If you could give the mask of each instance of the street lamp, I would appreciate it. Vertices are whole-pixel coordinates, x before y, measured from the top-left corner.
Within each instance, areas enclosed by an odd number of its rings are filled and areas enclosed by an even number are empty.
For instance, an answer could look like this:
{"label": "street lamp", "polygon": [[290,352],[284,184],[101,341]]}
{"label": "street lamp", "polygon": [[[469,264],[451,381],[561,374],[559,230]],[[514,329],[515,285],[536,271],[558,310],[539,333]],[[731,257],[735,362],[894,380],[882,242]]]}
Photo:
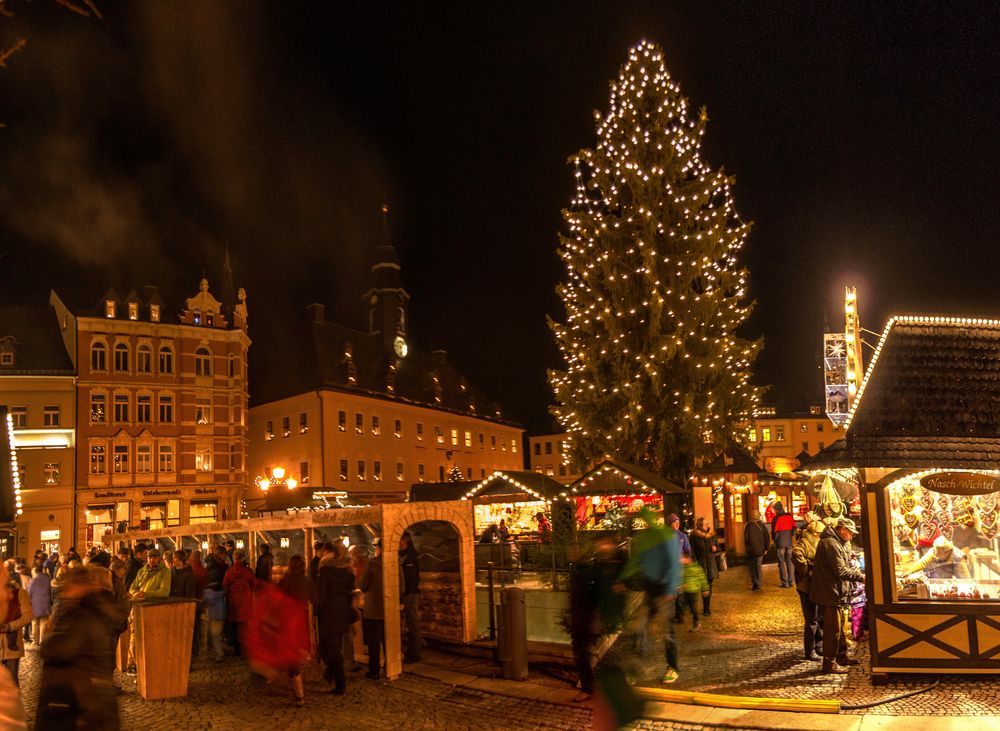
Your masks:
{"label": "street lamp", "polygon": [[295,489],[298,485],[298,481],[290,476],[286,477],[286,470],[280,466],[275,466],[270,471],[270,476],[256,476],[255,482],[263,493],[268,494],[272,487],[279,491],[283,488],[290,491]]}

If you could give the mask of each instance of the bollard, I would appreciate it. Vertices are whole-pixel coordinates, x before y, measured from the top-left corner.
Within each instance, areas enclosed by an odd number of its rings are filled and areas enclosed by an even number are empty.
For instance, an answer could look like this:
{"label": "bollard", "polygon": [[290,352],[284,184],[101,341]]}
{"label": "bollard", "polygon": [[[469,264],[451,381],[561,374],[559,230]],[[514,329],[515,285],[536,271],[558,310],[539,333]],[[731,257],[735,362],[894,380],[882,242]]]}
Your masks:
{"label": "bollard", "polygon": [[528,676],[526,610],[524,589],[520,587],[509,587],[502,590],[499,635],[499,655],[502,667],[502,673],[505,678],[516,680],[526,680]]}

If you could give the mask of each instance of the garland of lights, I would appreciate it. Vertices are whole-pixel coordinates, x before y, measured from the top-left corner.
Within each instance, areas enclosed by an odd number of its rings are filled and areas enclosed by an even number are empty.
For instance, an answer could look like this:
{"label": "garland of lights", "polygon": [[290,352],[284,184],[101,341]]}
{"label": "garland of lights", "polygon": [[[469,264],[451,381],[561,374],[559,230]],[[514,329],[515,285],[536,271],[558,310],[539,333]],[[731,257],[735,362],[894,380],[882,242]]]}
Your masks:
{"label": "garland of lights", "polygon": [[559,254],[566,268],[567,281],[557,289],[566,311],[566,323],[550,322],[566,370],[549,372],[557,404],[552,411],[568,434],[567,447],[577,462],[585,463],[609,452],[663,471],[705,450],[707,444],[724,444],[742,439],[735,426],[746,421],[759,399],[750,381],[750,367],[761,345],[735,335],[752,308],[746,300],[746,273],[735,261],[750,229],[734,209],[729,175],[711,168],[699,156],[708,115],[689,116],[687,102],[665,68],[661,49],[645,40],[633,48],[612,87],[608,112],[597,118],[597,145],[574,156],[576,194],[564,216],[569,233],[560,237]]}
{"label": "garland of lights", "polygon": [[15,508],[15,516],[19,516],[23,514],[21,492],[20,473],[17,455],[15,447],[13,419],[12,413],[8,412],[6,419],[7,423],[8,439],[10,446],[10,456]]}

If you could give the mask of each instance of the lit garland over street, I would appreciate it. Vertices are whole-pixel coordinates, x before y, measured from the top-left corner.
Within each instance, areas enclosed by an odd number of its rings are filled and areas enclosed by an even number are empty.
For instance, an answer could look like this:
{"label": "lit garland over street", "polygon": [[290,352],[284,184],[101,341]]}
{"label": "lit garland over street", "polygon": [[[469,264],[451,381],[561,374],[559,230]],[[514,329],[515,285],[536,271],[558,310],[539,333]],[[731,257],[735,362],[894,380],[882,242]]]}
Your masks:
{"label": "lit garland over street", "polygon": [[549,372],[557,403],[553,412],[572,439],[571,458],[583,463],[608,454],[683,480],[695,455],[740,439],[737,426],[747,421],[759,398],[750,381],[750,368],[762,343],[743,340],[735,332],[753,307],[746,299],[746,272],[736,261],[751,227],[735,211],[731,193],[732,178],[704,163],[699,152],[707,121],[704,109],[695,117],[689,116],[688,103],[666,70],[660,48],[643,41],[634,48],[612,87],[608,112],[597,118],[598,144],[575,155],[576,194],[564,217],[569,233],[560,237],[559,253],[566,267],[566,281],[557,288],[566,311],[566,323],[550,321],[566,370]]}

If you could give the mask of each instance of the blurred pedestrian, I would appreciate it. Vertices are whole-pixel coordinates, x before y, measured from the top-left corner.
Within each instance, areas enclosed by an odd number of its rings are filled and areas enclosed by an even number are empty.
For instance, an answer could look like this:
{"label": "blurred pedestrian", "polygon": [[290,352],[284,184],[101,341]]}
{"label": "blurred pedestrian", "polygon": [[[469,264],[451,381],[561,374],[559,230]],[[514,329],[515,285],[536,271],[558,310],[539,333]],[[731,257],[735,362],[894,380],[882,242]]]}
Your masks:
{"label": "blurred pedestrian", "polygon": [[683,553],[681,559],[683,570],[683,598],[692,616],[692,626],[690,631],[695,632],[700,630],[701,626],[698,614],[699,599],[709,595],[710,587],[704,571],[700,564],[693,560],[689,553]]}
{"label": "blurred pedestrian", "polygon": [[380,679],[382,649],[384,645],[384,629],[385,611],[383,587],[383,567],[381,547],[377,542],[374,546],[374,555],[369,559],[359,587],[364,594],[363,625],[363,632],[368,654],[368,671],[364,677],[372,679]]}
{"label": "blurred pedestrian", "polygon": [[8,671],[0,665],[0,727],[6,731],[26,731],[27,727],[19,689]]}
{"label": "blurred pedestrian", "polygon": [[49,616],[51,612],[52,597],[51,592],[51,582],[47,574],[41,568],[34,568],[33,575],[28,587],[28,593],[32,606],[33,618],[32,622],[33,638],[35,644],[39,644],[43,641]]}
{"label": "blurred pedestrian", "polygon": [[255,567],[255,576],[258,581],[268,582],[272,582],[272,575],[274,558],[271,552],[271,546],[267,543],[261,543],[258,548],[260,554]]}
{"label": "blurred pedestrian", "polygon": [[208,635],[209,649],[215,661],[220,661],[224,658],[223,637],[227,615],[226,596],[223,583],[227,568],[225,557],[226,553],[224,546],[216,545],[206,564],[206,584],[202,597],[205,603],[206,615],[208,622]]}
{"label": "blurred pedestrian", "polygon": [[625,557],[610,537],[602,536],[596,540],[591,554],[574,563],[570,575],[570,633],[580,692],[573,699],[574,703],[591,699],[594,689],[593,647],[598,637],[617,628],[622,623],[625,594],[614,591],[613,587],[624,565]]}
{"label": "blurred pedestrian", "polygon": [[54,616],[48,633],[41,647],[40,656],[43,662],[36,720],[36,729],[120,729],[117,692],[112,682],[114,663],[114,642],[122,627],[122,617],[115,608],[113,598],[95,569],[107,573],[106,569],[94,567],[74,569],[67,575],[59,609]]}
{"label": "blurred pedestrian", "polygon": [[246,552],[242,549],[235,549],[233,553],[233,564],[226,572],[222,582],[226,593],[227,607],[227,617],[230,629],[230,641],[237,656],[242,655],[242,646],[243,636],[246,630],[246,623],[250,621],[253,611],[253,592],[256,582],[254,574],[246,564]]}
{"label": "blurred pedestrian", "polygon": [[0,611],[5,616],[0,628],[0,661],[10,672],[15,682],[19,684],[19,663],[24,654],[24,645],[23,628],[32,622],[32,605],[27,592],[23,589],[18,579],[5,582],[0,593]]}
{"label": "blurred pedestrian", "polygon": [[195,579],[196,591],[195,595],[198,600],[198,605],[196,606],[194,632],[192,644],[192,657],[198,657],[200,653],[204,609],[205,611],[204,593],[207,583],[207,570],[202,562],[202,553],[199,549],[191,552],[189,565]]}
{"label": "blurred pedestrian", "polygon": [[770,534],[766,525],[762,520],[760,511],[752,511],[751,519],[744,528],[744,540],[746,556],[753,591],[760,590],[763,558],[767,551],[771,541]]}
{"label": "blurred pedestrian", "polygon": [[404,531],[399,542],[399,561],[403,579],[403,583],[400,588],[404,622],[407,630],[407,643],[403,661],[407,663],[420,662],[421,652],[424,642],[421,628],[420,607],[420,573],[419,556],[413,544],[412,536],[408,531]]}
{"label": "blurred pedestrian", "polygon": [[311,645],[308,626],[310,590],[304,558],[299,555],[293,555],[289,560],[287,572],[277,586],[290,599],[286,613],[282,638],[292,656],[287,669],[292,679],[296,700],[299,705],[304,705],[304,691],[301,673],[301,663],[310,655]]}
{"label": "blurred pedestrian", "polygon": [[[682,556],[686,553],[691,555],[691,547],[689,538],[686,532],[682,530],[679,516],[675,513],[671,513],[666,516],[664,524],[673,530],[678,541],[679,550]],[[675,611],[673,621],[678,624],[683,622],[683,614],[685,610],[686,604],[682,593],[674,603],[674,609]]]}
{"label": "blurred pedestrian", "polygon": [[320,564],[316,590],[316,609],[319,622],[319,631],[323,639],[323,645],[325,670],[324,677],[328,684],[327,690],[336,695],[342,695],[346,690],[346,680],[342,648],[344,635],[355,618],[352,603],[355,580],[345,546],[339,541],[334,543],[330,552]]}

